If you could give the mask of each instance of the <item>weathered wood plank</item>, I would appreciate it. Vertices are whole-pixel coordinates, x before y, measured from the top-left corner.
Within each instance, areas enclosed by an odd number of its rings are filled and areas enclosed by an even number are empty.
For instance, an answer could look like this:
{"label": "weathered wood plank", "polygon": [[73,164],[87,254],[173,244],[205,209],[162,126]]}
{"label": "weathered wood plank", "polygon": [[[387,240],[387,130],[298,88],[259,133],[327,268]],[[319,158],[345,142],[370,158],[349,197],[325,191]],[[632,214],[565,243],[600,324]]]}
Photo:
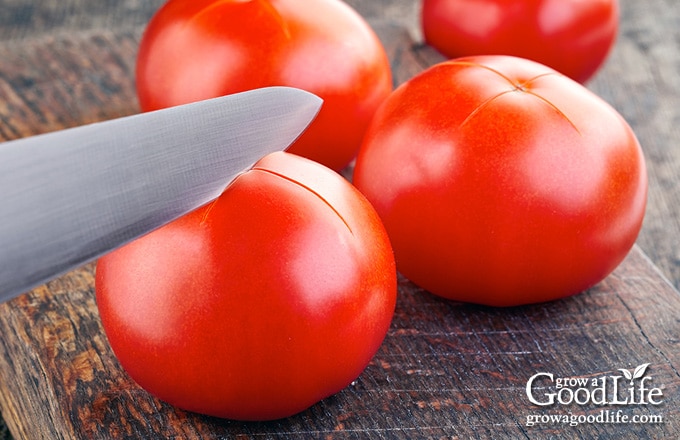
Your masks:
{"label": "weathered wood plank", "polygon": [[134,0],[61,0],[57,2],[47,2],[39,0],[0,0],[0,41],[4,42],[13,40],[36,39],[58,35],[71,35],[76,32],[88,32],[94,30],[113,30],[120,31],[144,26],[159,7],[164,4],[166,0],[146,0],[142,1]]}
{"label": "weathered wood plank", "polygon": [[635,131],[644,150],[649,171],[649,200],[646,218],[638,243],[676,287],[680,287],[680,183],[680,150],[676,147],[680,141],[680,105],[680,78],[678,71],[680,60],[680,2],[658,1],[641,2],[623,0],[621,28],[617,44],[605,67],[589,86],[621,112]]}
{"label": "weathered wood plank", "polygon": [[[523,392],[528,378],[538,371],[548,371],[559,377],[591,377],[617,373],[617,368],[631,368],[649,361],[655,384],[663,386],[665,402],[660,408],[623,408],[631,414],[660,414],[667,422],[661,425],[582,425],[569,430],[588,438],[596,433],[604,438],[671,438],[680,434],[677,422],[680,384],[676,310],[680,305],[680,298],[637,248],[611,278],[583,295],[550,304],[502,310],[453,303],[433,297],[401,278],[399,302],[393,325],[380,352],[355,384],[298,416],[276,422],[245,424],[202,417],[173,409],[140,390],[120,369],[102,334],[93,300],[91,267],[72,273],[10,303],[12,313],[0,322],[3,339],[0,366],[3,372],[2,408],[17,438],[214,438],[242,434],[266,434],[273,437],[297,434],[314,437],[346,438],[360,432],[363,438],[411,438],[415,436],[444,436],[514,438],[525,435],[558,434],[566,429],[561,425],[524,427],[528,414],[560,413],[531,406]],[[590,414],[598,408],[569,408],[573,415]]]}
{"label": "weathered wood plank", "polygon": [[134,83],[134,65],[140,29],[116,34],[106,31],[80,34],[76,37],[65,36],[8,43],[0,46],[0,140],[7,140],[117,117],[138,112]]}

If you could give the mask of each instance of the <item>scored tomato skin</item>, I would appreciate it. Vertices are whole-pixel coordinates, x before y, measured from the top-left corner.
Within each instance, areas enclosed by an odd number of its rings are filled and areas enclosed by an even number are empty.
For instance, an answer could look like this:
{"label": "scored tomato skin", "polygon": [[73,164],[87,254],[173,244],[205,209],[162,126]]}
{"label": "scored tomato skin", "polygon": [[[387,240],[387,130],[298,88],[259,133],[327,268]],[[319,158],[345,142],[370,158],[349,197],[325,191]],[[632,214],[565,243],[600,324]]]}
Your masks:
{"label": "scored tomato skin", "polygon": [[366,195],[379,213],[391,239],[399,270],[415,283],[437,295],[456,300],[495,306],[508,306],[548,301],[579,293],[605,278],[623,259],[635,242],[643,221],[647,194],[647,177],[642,150],[631,128],[615,110],[580,84],[544,66],[525,59],[502,56],[465,57],[436,65],[400,86],[378,111],[358,156],[353,178],[355,186]]}
{"label": "scored tomato skin", "polygon": [[122,366],[138,384],[161,399],[189,411],[238,420],[269,420],[290,416],[343,389],[360,375],[380,346],[390,324],[396,301],[396,268],[388,237],[376,213],[366,199],[340,175],[314,162],[286,153],[275,153],[264,158],[251,170],[239,176],[216,201],[99,259],[96,271],[96,299],[107,338]]}
{"label": "scored tomato skin", "polygon": [[392,90],[392,77],[388,58],[379,39],[363,18],[347,5],[339,0],[250,0],[169,0],[151,19],[140,42],[136,68],[137,93],[142,110],[148,111],[267,86],[287,86],[301,88],[317,95],[324,100],[321,111],[305,133],[287,151],[315,160],[335,170],[343,169],[356,155],[366,128],[375,110]]}
{"label": "scored tomato skin", "polygon": [[620,8],[617,0],[424,0],[421,9],[421,25],[425,41],[450,58],[477,55],[511,55],[531,59],[551,67],[581,83],[588,81],[600,68],[614,45],[619,27]]}

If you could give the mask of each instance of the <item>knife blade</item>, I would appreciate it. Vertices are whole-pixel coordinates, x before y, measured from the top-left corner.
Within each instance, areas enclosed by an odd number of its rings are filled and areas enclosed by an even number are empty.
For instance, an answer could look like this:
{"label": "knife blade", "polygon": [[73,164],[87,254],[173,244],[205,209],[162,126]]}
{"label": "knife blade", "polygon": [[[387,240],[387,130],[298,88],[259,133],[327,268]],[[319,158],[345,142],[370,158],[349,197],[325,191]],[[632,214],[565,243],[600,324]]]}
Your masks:
{"label": "knife blade", "polygon": [[285,149],[299,136],[316,115],[322,100],[309,92],[287,87],[269,87],[189,104],[0,143],[0,302],[29,290],[94,259],[215,199],[235,177],[268,153]]}

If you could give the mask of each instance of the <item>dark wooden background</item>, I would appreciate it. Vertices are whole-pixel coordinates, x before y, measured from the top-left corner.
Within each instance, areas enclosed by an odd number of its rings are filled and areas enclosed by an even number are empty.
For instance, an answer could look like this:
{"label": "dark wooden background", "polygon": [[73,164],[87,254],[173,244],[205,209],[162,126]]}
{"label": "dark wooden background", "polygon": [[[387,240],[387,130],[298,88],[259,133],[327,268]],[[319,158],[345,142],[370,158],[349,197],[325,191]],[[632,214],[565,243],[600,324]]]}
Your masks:
{"label": "dark wooden background", "polygon": [[[344,438],[359,437],[368,427],[373,436],[389,438],[391,433],[449,436],[456,432],[441,427],[440,411],[449,410],[446,423],[467,425],[460,436],[548,438],[554,436],[593,438],[639,438],[680,437],[680,427],[672,417],[678,414],[679,325],[680,249],[680,127],[680,2],[673,0],[621,0],[622,18],[619,40],[605,67],[588,86],[619,110],[636,132],[645,152],[650,178],[649,207],[637,248],[613,276],[582,296],[552,304],[502,311],[447,303],[425,295],[405,280],[400,281],[400,302],[394,324],[383,349],[357,386],[311,410],[319,434],[344,427]],[[138,110],[131,82],[137,41],[145,23],[163,2],[159,0],[63,0],[55,2],[0,0],[0,141],[128,114]],[[55,370],[83,374],[83,368],[106,354],[87,355],[92,347],[76,337],[91,337],[94,348],[103,345],[91,296],[91,266],[1,307],[1,353],[14,353],[0,360],[0,367],[17,375],[18,386],[7,373],[0,376],[12,399],[0,397],[2,412],[37,414],[34,430],[27,421],[12,421],[16,438],[51,438],[49,429],[65,426],[54,438],[102,438],[81,433],[105,432],[88,425],[78,435],[68,423],[88,418],[86,423],[105,426],[111,434],[119,427],[104,418],[105,405],[123,405],[123,394],[139,400],[152,415],[156,404],[166,423],[200,427],[162,431],[183,438],[182,433],[226,436],[241,434],[315,432],[304,417],[281,424],[237,428],[233,424],[205,420],[181,413],[169,416],[172,410],[131,390],[114,387],[129,384],[117,371],[112,372],[110,399],[90,403],[77,387],[88,381],[61,383],[49,374]],[[667,385],[664,412],[670,418],[660,430],[637,426],[626,432],[619,427],[530,429],[521,427],[521,418],[529,409],[517,401],[517,393],[530,373],[547,369],[565,376],[635,367],[643,362],[655,362]],[[393,62],[397,84],[439,58],[422,44],[418,24],[418,0],[354,0],[348,1],[378,29]],[[27,393],[45,379],[60,398],[37,397],[19,409],[12,395],[24,386]],[[386,402],[373,417],[388,417],[387,423],[370,426],[351,409],[350,402]],[[153,432],[155,424],[133,412],[127,417],[147,424],[133,427],[131,433]],[[33,356],[34,371],[24,371],[17,353]],[[439,381],[449,392],[437,395],[432,387]],[[62,358],[60,350],[72,351],[78,355]],[[448,320],[445,325],[436,325],[434,317]],[[0,427],[0,438],[9,437],[6,429]],[[421,424],[430,416],[431,430]],[[383,400],[370,400],[371,394],[380,394]],[[52,420],[55,414],[63,416],[67,421]],[[79,347],[63,347],[69,341]]]}

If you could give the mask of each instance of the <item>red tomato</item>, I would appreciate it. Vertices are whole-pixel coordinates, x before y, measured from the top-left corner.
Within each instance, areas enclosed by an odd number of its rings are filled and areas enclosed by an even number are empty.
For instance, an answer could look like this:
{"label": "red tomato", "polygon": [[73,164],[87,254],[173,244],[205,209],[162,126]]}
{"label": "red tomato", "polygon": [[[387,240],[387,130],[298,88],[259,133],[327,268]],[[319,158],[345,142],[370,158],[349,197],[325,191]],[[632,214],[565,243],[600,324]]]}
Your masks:
{"label": "red tomato", "polygon": [[408,278],[433,293],[450,299],[496,306],[507,306],[547,301],[575,294],[603,280],[622,260],[633,245],[641,227],[646,204],[647,176],[642,151],[631,128],[615,110],[580,84],[540,64],[525,59],[503,56],[481,56],[458,59],[436,65],[399,87],[377,113],[358,156],[354,176],[355,185],[368,197],[382,218],[393,245],[398,269]]}
{"label": "red tomato", "polygon": [[424,0],[422,5],[421,24],[426,42],[448,57],[454,58],[463,56],[501,54],[528,58],[547,65],[580,82],[586,82],[601,66],[614,43],[618,29],[619,15],[618,0]]}
{"label": "red tomato", "polygon": [[317,161],[336,170],[344,168],[355,156],[366,128],[376,109],[392,90],[392,80],[388,58],[378,38],[362,17],[340,0],[169,0],[152,18],[140,42],[136,74],[138,96],[142,109],[147,111],[261,87],[278,85],[297,87],[316,94],[325,100],[323,107],[312,125],[288,151]]}
{"label": "red tomato", "polygon": [[99,259],[96,274],[96,298],[106,335],[122,366],[138,384],[159,398],[184,409],[215,416],[243,420],[265,420],[290,416],[341,390],[359,376],[379,348],[388,330],[396,302],[396,272],[393,254],[385,230],[369,202],[340,175],[316,163],[291,154],[277,153],[265,157],[251,170],[239,176],[216,201]]}

